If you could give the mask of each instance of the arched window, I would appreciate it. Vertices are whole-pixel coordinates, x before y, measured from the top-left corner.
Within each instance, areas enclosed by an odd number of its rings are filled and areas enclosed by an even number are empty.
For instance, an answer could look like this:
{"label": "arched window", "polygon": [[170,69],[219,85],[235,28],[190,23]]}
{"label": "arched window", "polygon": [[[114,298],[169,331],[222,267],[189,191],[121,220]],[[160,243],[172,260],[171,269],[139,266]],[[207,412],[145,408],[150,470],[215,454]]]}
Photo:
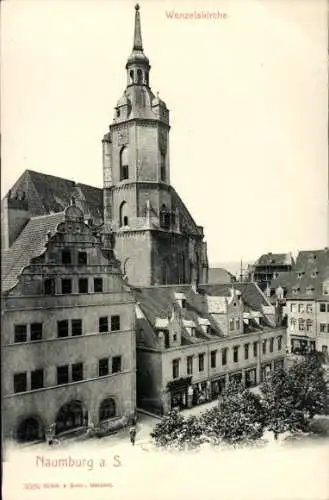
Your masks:
{"label": "arched window", "polygon": [[113,398],[108,398],[104,400],[103,400],[101,404],[100,403],[99,414],[99,421],[102,422],[102,421],[110,419],[116,416],[116,407],[115,402]]}
{"label": "arched window", "polygon": [[143,82],[143,77],[141,69],[138,69],[137,72],[137,82],[138,84],[142,84]]}
{"label": "arched window", "polygon": [[87,424],[88,418],[87,413],[83,411],[83,407],[81,402],[73,400],[63,406],[62,406],[58,412],[56,419],[56,434],[66,431],[75,429],[83,426]]}
{"label": "arched window", "polygon": [[127,147],[123,147],[120,152],[120,180],[124,180],[129,178],[129,174],[128,157],[128,149]]}
{"label": "arched window", "polygon": [[160,221],[160,227],[163,229],[170,229],[170,212],[169,212],[164,204],[162,204],[159,215]]}
{"label": "arched window", "polygon": [[131,69],[129,74],[130,78],[130,82],[131,84],[134,83],[134,71],[132,70]]}
{"label": "arched window", "polygon": [[165,182],[166,180],[166,171],[165,160],[165,156],[162,152],[161,154],[160,161],[160,177],[162,182]]}
{"label": "arched window", "polygon": [[149,74],[147,70],[145,73],[145,81],[146,85],[149,85]]}
{"label": "arched window", "polygon": [[41,421],[38,417],[28,417],[21,422],[18,427],[16,434],[18,442],[30,442],[35,441],[44,440],[45,436],[44,427]]}
{"label": "arched window", "polygon": [[128,212],[128,206],[126,202],[125,201],[121,203],[120,208],[120,227],[127,226],[129,225]]}

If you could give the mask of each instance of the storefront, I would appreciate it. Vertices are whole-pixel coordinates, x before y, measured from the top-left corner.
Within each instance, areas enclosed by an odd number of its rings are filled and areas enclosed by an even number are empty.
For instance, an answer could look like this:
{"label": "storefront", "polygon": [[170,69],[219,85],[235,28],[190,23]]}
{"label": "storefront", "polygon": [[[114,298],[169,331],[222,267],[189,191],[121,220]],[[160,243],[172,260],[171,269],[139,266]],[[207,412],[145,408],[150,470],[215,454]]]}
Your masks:
{"label": "storefront", "polygon": [[255,367],[245,371],[245,387],[248,388],[255,387],[257,384],[257,374],[256,367]]}
{"label": "storefront", "polygon": [[168,383],[167,387],[170,394],[170,405],[171,409],[177,409],[181,410],[188,407],[188,389],[191,384],[192,377],[188,377],[186,378],[181,378]]}
{"label": "storefront", "polygon": [[278,360],[275,360],[274,363],[274,370],[284,369],[284,360],[282,359]]}
{"label": "storefront", "polygon": [[217,379],[212,381],[211,384],[211,399],[214,400],[218,398],[218,397],[222,395],[225,389],[225,377],[221,377]]}
{"label": "storefront", "polygon": [[242,373],[240,370],[239,372],[231,373],[229,376],[229,381],[231,382],[235,382],[239,384],[243,383],[242,382]]}
{"label": "storefront", "polygon": [[271,363],[263,363],[261,369],[261,381],[264,382],[270,375],[272,370],[272,366]]}
{"label": "storefront", "polygon": [[309,338],[301,337],[295,337],[291,339],[291,351],[292,353],[301,354],[312,351],[315,351],[316,347],[316,344],[314,340],[310,340]]}

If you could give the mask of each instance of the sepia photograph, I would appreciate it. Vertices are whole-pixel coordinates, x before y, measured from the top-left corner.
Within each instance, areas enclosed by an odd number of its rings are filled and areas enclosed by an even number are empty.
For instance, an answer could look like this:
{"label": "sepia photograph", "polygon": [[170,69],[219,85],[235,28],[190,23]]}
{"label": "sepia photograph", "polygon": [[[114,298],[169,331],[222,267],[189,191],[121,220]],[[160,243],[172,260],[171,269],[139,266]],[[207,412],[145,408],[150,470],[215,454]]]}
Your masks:
{"label": "sepia photograph", "polygon": [[327,0],[143,0],[4,0],[1,4],[1,334],[2,493],[5,500],[114,499],[329,500],[329,318],[328,29],[329,10]]}

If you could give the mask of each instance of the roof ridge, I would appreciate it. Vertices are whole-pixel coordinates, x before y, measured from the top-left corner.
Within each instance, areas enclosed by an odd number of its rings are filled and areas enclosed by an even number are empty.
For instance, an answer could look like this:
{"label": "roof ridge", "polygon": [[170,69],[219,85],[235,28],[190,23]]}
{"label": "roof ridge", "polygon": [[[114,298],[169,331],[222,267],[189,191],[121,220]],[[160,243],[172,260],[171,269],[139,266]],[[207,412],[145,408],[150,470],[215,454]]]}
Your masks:
{"label": "roof ridge", "polygon": [[65,210],[64,210],[60,212],[56,212],[48,214],[41,215],[35,216],[30,217],[29,221],[28,222],[39,219],[51,217],[59,215],[63,215],[65,214]]}

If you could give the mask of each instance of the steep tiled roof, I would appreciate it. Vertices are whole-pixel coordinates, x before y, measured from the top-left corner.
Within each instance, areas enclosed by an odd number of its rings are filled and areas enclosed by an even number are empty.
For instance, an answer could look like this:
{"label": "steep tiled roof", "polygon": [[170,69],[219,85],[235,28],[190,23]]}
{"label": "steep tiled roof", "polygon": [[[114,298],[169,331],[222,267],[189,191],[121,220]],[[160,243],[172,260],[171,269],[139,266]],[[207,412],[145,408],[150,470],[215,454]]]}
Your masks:
{"label": "steep tiled roof", "polygon": [[226,283],[226,284],[231,281],[234,277],[233,276],[230,272],[223,268],[209,268],[208,271],[208,283],[212,284],[221,283]]}
{"label": "steep tiled roof", "polygon": [[57,227],[64,219],[64,212],[44,216],[32,217],[22,231],[19,236],[9,250],[3,250],[1,262],[2,275],[1,279],[2,285],[2,292],[9,290],[16,284],[18,276],[21,272],[30,262],[31,258],[38,256],[44,251],[48,232],[54,233]]}
{"label": "steep tiled roof", "polygon": [[214,296],[227,296],[227,297],[231,295],[232,285],[237,290],[241,292],[243,302],[253,310],[257,311],[261,311],[262,306],[266,306],[270,305],[267,299],[256,283],[252,282],[241,283],[239,282],[234,284],[231,283],[227,284],[212,284],[200,285],[199,288],[200,292],[204,291],[204,293]]}
{"label": "steep tiled roof", "polygon": [[255,263],[255,266],[267,266],[288,265],[293,265],[294,263],[293,257],[292,257],[291,253],[287,253],[277,254],[270,253],[262,255]]}
{"label": "steep tiled roof", "polygon": [[325,280],[329,279],[329,249],[324,249],[322,250],[318,250],[300,251],[297,258],[296,263],[292,271],[285,273],[281,273],[279,277],[272,280],[270,287],[271,289],[275,289],[281,286],[286,292],[287,299],[309,299],[320,298],[322,294],[322,285]]}
{"label": "steep tiled roof", "polygon": [[81,209],[87,214],[89,213],[91,217],[97,219],[102,218],[103,210],[103,198],[102,189],[84,184],[78,184],[71,180],[66,179],[30,170],[26,170],[13,186],[11,190],[12,196],[18,191],[25,191],[27,198],[29,211],[32,216],[43,215],[61,212],[69,205],[72,197],[77,197],[77,206],[81,205]]}

